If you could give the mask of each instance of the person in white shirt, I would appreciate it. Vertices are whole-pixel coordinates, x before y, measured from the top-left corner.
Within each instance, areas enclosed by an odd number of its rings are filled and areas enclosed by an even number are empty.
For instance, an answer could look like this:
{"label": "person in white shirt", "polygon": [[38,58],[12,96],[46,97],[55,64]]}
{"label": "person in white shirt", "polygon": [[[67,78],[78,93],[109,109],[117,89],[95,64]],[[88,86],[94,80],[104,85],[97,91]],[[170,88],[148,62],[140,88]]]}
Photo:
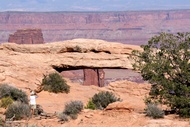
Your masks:
{"label": "person in white shirt", "polygon": [[34,115],[34,111],[36,108],[36,100],[37,96],[35,92],[36,91],[31,91],[30,96],[30,101],[31,111],[32,115]]}

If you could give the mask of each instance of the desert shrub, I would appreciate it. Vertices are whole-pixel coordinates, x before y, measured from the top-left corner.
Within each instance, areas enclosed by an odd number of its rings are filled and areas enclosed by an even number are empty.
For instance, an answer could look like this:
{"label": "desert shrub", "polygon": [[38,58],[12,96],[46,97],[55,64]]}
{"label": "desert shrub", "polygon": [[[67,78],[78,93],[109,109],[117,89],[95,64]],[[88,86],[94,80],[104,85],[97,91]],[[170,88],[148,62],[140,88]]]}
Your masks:
{"label": "desert shrub", "polygon": [[148,103],[147,106],[146,110],[145,108],[146,115],[155,119],[159,118],[163,118],[164,116],[164,111],[160,109],[156,103]]}
{"label": "desert shrub", "polygon": [[0,119],[0,127],[4,127],[5,122],[1,116]]}
{"label": "desert shrub", "polygon": [[98,92],[100,93],[96,94],[92,97],[92,101],[95,105],[96,109],[102,109],[106,108],[109,104],[117,101],[121,101],[121,99],[116,97],[112,92],[108,92],[107,90],[106,92],[102,91],[104,92]]}
{"label": "desert shrub", "polygon": [[58,116],[58,118],[62,121],[68,121],[68,116],[66,114],[62,113],[61,112]]}
{"label": "desert shrub", "polygon": [[64,114],[65,112],[65,114],[70,116],[75,115],[77,115],[83,108],[83,103],[80,101],[72,101],[68,103],[65,105]]}
{"label": "desert shrub", "polygon": [[1,98],[6,97],[10,97],[15,101],[20,101],[20,102],[28,104],[28,97],[26,93],[21,90],[18,89],[12,86],[10,86],[6,84],[1,84],[0,87],[0,96]]}
{"label": "desert shrub", "polygon": [[69,84],[68,86],[65,80],[57,73],[53,73],[49,74],[48,76],[46,75],[44,75],[44,77],[42,81],[42,85],[44,85],[44,90],[47,91],[57,93],[62,92],[69,93],[70,89],[70,88]]}
{"label": "desert shrub", "polygon": [[13,103],[13,99],[12,98],[8,96],[9,97],[5,97],[1,99],[1,101],[0,106],[4,108],[6,108],[12,104]]}
{"label": "desert shrub", "polygon": [[85,107],[86,109],[90,109],[95,110],[96,108],[95,104],[92,102],[92,99],[90,99]]}
{"label": "desert shrub", "polygon": [[13,104],[8,107],[5,113],[7,119],[8,118],[9,119],[14,117],[14,120],[18,120],[29,117],[30,115],[30,109],[29,105],[28,105],[24,103],[18,102],[14,102]]}

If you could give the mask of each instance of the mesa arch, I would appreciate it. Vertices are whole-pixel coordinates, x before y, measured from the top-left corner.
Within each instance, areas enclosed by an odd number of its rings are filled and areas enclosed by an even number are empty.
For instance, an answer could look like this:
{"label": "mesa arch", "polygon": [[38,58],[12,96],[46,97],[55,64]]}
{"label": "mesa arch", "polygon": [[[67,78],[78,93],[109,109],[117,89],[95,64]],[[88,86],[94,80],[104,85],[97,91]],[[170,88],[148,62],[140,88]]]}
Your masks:
{"label": "mesa arch", "polygon": [[115,68],[132,69],[131,61],[129,58],[133,49],[137,49],[141,50],[139,46],[129,45],[113,42],[107,42],[102,40],[86,39],[76,39],[72,40],[51,43],[39,44],[22,44],[22,45],[11,43],[4,43],[0,44],[0,58],[1,56],[0,63],[0,83],[9,83],[16,84],[29,87],[34,88],[36,87],[36,83],[43,78],[43,74],[52,73],[50,72],[61,71],[58,69],[63,69],[67,70],[72,68],[73,69],[77,69],[81,68],[90,69]]}

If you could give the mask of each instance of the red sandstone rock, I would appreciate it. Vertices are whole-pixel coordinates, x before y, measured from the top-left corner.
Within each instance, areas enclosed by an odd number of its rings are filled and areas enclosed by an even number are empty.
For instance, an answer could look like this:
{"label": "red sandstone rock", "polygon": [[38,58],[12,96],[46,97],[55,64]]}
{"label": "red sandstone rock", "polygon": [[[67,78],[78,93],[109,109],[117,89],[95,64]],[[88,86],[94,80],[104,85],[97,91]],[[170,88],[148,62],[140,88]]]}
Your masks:
{"label": "red sandstone rock", "polygon": [[22,30],[17,30],[14,34],[10,34],[8,41],[8,42],[20,44],[40,44],[44,43],[43,35],[41,29],[24,29]]}
{"label": "red sandstone rock", "polygon": [[85,69],[83,70],[84,74],[84,80],[83,85],[90,86],[88,85],[93,85],[101,87],[105,86],[104,85],[104,80],[105,74],[103,70],[104,69]]}

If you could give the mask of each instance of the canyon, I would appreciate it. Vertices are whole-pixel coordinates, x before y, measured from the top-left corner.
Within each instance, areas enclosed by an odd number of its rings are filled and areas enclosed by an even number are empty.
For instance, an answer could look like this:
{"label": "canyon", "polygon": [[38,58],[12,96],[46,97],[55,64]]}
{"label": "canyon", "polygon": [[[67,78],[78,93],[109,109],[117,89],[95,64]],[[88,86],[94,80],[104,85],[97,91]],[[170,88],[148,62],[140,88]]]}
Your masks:
{"label": "canyon", "polygon": [[132,44],[137,45],[146,44],[149,39],[153,36],[162,32],[176,33],[179,32],[188,32],[190,28],[190,10],[165,10],[161,11],[137,11],[115,12],[0,12],[0,43],[7,42],[10,34],[14,33],[19,29],[41,29],[44,37],[44,42],[50,42],[61,41],[79,38],[94,39],[99,39],[108,41],[113,42],[119,42],[127,44]]}

